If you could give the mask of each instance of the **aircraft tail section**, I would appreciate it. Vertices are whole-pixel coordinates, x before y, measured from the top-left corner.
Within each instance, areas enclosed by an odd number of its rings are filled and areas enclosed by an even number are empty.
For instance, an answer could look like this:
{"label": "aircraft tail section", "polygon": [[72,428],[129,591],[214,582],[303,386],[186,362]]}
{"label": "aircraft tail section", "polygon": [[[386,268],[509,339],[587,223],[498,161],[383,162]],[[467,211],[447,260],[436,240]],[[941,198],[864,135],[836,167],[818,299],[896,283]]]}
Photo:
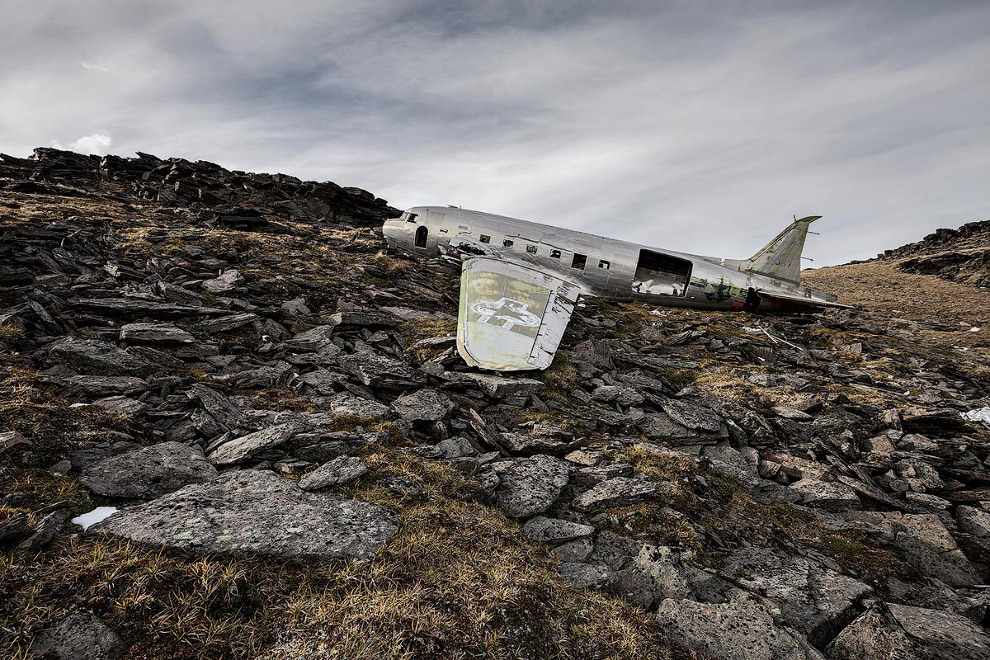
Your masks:
{"label": "aircraft tail section", "polygon": [[747,270],[794,283],[800,283],[801,257],[810,224],[822,216],[809,216],[795,220],[763,248],[748,260]]}

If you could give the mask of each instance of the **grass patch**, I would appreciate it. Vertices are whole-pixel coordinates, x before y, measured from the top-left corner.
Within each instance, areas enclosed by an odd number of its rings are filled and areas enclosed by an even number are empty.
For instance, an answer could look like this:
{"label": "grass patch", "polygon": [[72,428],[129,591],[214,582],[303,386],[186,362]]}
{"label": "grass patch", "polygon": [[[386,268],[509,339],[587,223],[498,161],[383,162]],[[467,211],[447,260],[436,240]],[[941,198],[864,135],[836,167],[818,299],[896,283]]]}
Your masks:
{"label": "grass patch", "polygon": [[[614,509],[600,516],[599,524],[606,529],[658,545],[675,545],[695,552],[699,561],[714,566],[720,563],[722,557],[705,550],[710,546],[709,537],[714,533],[728,548],[752,545],[780,549],[792,554],[802,554],[811,548],[834,559],[848,572],[856,575],[883,591],[890,577],[911,578],[913,571],[892,553],[876,546],[864,535],[854,532],[830,532],[816,516],[775,500],[756,501],[731,477],[711,469],[699,470],[693,458],[670,453],[658,453],[631,446],[618,455],[652,480],[664,484],[660,499]],[[704,477],[707,487],[697,489],[692,478],[699,474]]]}
{"label": "grass patch", "polygon": [[[185,557],[96,535],[80,540],[62,538],[36,561],[24,556],[3,556],[0,568],[0,653],[22,654],[31,638],[75,606],[90,608],[106,620],[127,644],[126,657],[171,658],[482,658],[688,658],[687,652],[670,647],[654,618],[617,599],[594,592],[572,590],[556,577],[556,560],[546,547],[528,542],[519,525],[483,503],[480,488],[444,462],[430,462],[389,449],[369,448],[365,455],[370,474],[339,492],[395,508],[402,519],[399,533],[371,562],[283,562],[257,557]],[[380,486],[382,477],[402,477],[416,484],[422,492],[412,499]]]}

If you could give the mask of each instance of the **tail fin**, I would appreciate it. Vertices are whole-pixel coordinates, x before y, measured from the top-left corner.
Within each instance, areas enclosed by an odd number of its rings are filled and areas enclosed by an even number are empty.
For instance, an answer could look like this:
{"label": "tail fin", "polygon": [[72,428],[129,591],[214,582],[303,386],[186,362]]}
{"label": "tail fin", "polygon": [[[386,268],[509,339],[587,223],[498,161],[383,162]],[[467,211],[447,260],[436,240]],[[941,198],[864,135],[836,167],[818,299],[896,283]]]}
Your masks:
{"label": "tail fin", "polygon": [[822,216],[808,216],[800,219],[796,219],[763,248],[748,260],[748,270],[795,283],[800,283],[801,257],[810,224]]}

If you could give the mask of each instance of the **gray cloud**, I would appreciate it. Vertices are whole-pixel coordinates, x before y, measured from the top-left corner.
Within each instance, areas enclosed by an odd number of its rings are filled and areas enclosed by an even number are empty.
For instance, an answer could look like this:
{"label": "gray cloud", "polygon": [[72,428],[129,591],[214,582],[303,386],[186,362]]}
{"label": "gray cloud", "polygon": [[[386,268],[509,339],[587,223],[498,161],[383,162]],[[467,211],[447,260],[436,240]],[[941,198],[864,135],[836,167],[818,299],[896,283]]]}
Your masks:
{"label": "gray cloud", "polygon": [[52,143],[100,147],[94,136],[110,136],[115,154],[141,151],[211,160],[239,169],[278,171],[368,188],[399,206],[452,203],[682,250],[748,257],[795,214],[826,215],[807,251],[819,265],[860,258],[920,237],[932,229],[987,217],[990,129],[985,117],[990,95],[990,8],[983,2],[761,3],[656,2],[576,3],[500,2],[473,3],[381,1],[354,3],[15,2],[5,10],[0,42],[0,150],[18,154]]}

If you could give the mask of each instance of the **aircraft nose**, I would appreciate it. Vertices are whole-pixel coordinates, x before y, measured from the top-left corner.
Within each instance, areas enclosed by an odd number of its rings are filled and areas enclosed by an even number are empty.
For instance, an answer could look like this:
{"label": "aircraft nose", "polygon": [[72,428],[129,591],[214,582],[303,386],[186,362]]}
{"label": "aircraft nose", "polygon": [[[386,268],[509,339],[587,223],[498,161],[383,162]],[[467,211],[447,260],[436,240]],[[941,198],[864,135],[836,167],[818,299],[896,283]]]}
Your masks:
{"label": "aircraft nose", "polygon": [[404,229],[405,221],[393,219],[383,222],[383,234],[389,246],[395,248],[401,246],[403,236],[405,232]]}

